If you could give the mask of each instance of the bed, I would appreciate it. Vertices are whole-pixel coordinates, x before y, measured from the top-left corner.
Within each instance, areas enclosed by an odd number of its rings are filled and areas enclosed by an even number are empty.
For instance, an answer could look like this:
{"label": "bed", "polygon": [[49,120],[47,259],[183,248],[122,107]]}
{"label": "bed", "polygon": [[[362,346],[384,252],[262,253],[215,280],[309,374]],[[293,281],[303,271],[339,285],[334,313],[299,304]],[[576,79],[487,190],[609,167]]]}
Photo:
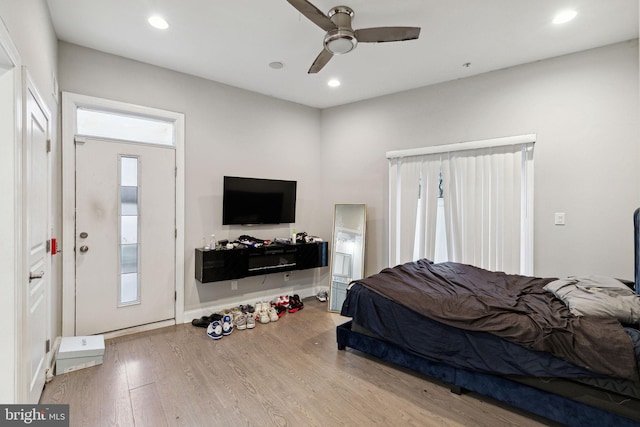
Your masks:
{"label": "bed", "polygon": [[[337,327],[338,349],[351,348],[418,372],[449,384],[452,392],[473,391],[568,426],[640,426],[640,331],[638,325],[640,298],[632,289],[638,290],[638,255],[640,251],[640,209],[634,213],[636,283],[596,277],[578,278],[540,278],[504,274],[457,263],[435,264],[425,260],[399,265],[350,284],[341,314],[352,320]],[[591,305],[595,293],[596,305]]]}

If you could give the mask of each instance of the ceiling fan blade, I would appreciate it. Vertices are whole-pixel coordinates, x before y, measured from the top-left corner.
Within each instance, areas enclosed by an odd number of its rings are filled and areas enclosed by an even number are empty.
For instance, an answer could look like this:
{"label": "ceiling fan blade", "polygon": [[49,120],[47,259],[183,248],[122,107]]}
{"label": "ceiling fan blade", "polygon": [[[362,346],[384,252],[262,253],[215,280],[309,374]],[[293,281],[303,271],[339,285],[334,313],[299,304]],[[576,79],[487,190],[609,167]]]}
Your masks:
{"label": "ceiling fan blade", "polygon": [[355,36],[358,42],[370,42],[374,43],[389,42],[409,40],[417,39],[419,36],[421,28],[419,27],[377,27],[373,28],[369,28],[359,29],[355,31]]}
{"label": "ceiling fan blade", "polygon": [[323,49],[314,61],[308,72],[308,74],[318,73],[329,61],[333,56],[331,52],[326,49]]}
{"label": "ceiling fan blade", "polygon": [[337,27],[325,14],[312,4],[305,0],[286,0],[303,15],[324,30],[328,31],[337,29]]}

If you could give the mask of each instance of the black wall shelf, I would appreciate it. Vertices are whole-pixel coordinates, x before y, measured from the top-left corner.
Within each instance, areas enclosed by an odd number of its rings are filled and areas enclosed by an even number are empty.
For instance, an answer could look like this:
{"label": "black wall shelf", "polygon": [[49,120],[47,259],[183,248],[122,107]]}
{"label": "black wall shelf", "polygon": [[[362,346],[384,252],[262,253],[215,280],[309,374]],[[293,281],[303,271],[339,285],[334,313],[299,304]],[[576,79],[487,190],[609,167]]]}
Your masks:
{"label": "black wall shelf", "polygon": [[195,278],[202,283],[240,279],[246,277],[274,273],[307,269],[328,266],[328,242],[316,242],[314,243],[286,244],[272,244],[257,248],[243,248],[215,250],[204,250],[199,248],[195,250]]}

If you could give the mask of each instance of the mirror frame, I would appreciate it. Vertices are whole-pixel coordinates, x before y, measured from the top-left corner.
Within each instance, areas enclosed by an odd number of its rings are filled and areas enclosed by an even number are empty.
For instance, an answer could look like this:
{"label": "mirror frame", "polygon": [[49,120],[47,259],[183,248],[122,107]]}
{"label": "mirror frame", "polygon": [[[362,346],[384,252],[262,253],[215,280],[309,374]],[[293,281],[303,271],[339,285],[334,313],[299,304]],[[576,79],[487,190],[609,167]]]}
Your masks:
{"label": "mirror frame", "polygon": [[330,263],[328,309],[331,312],[340,312],[341,310],[342,302],[339,302],[339,307],[335,308],[332,308],[334,304],[334,275],[337,259],[337,240],[339,231],[336,223],[338,208],[342,206],[356,206],[362,208],[361,229],[361,233],[362,239],[362,244],[360,256],[361,262],[359,266],[350,265],[350,269],[346,284],[346,288],[353,279],[355,273],[358,269],[360,270],[359,275],[355,280],[362,278],[364,278],[365,266],[366,227],[366,217],[367,205],[362,203],[358,204],[334,204],[333,232],[331,248]]}

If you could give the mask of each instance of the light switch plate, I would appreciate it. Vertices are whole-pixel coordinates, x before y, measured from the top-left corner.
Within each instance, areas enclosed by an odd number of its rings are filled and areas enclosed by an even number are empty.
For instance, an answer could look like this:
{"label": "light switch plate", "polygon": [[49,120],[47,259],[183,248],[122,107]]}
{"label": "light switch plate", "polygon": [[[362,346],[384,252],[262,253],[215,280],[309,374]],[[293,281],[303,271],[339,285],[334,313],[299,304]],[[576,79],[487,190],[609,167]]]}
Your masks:
{"label": "light switch plate", "polygon": [[565,225],[565,213],[555,213],[555,225]]}

